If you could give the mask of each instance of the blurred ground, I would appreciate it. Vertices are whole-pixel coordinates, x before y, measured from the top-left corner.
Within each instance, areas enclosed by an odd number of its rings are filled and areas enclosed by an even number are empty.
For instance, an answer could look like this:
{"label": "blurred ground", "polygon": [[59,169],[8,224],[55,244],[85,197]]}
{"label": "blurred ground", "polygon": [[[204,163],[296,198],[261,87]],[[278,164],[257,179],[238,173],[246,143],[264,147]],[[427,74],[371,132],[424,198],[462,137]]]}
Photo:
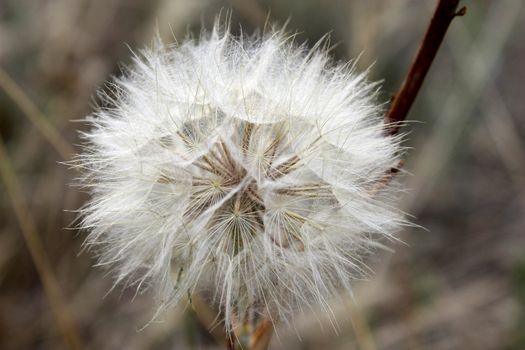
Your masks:
{"label": "blurred ground", "polygon": [[[525,349],[525,110],[524,88],[525,74],[525,4],[520,0],[461,2],[468,6],[468,16],[455,20],[408,119],[415,120],[405,129],[410,132],[406,170],[413,174],[405,179],[410,189],[403,200],[405,210],[414,215],[413,222],[427,229],[409,229],[400,237],[406,244],[394,243],[395,253],[381,253],[372,264],[377,275],[356,286],[355,304],[333,305],[340,324],[337,335],[327,323],[323,328],[313,316],[299,322],[297,330],[280,330],[271,347],[276,349]],[[350,59],[362,54],[358,64],[362,69],[371,65],[372,79],[384,81],[384,101],[395,92],[405,74],[433,10],[435,1],[279,0],[152,0],[26,0],[0,0],[0,67],[8,73],[74,148],[80,123],[70,122],[86,115],[92,109],[94,92],[110,75],[119,73],[119,64],[129,62],[129,49],[149,44],[156,27],[168,41],[173,33],[180,40],[188,29],[198,31],[201,22],[209,24],[219,9],[233,7],[233,23],[240,23],[248,33],[263,25],[269,8],[271,20],[283,23],[289,18],[288,30],[297,31],[311,44],[330,30],[336,59]],[[75,215],[62,209],[77,209],[86,198],[68,186],[75,174],[56,162],[63,160],[8,96],[0,90],[0,130],[39,233],[86,349],[196,349],[214,346],[212,340],[201,330],[194,330],[196,322],[190,313],[173,310],[160,322],[138,331],[153,316],[150,295],[134,295],[134,290],[111,290],[111,281],[101,269],[90,268],[94,262],[88,254],[79,254],[83,234],[62,228],[69,226]],[[5,190],[5,184],[0,183],[0,349],[63,349],[64,345]]]}

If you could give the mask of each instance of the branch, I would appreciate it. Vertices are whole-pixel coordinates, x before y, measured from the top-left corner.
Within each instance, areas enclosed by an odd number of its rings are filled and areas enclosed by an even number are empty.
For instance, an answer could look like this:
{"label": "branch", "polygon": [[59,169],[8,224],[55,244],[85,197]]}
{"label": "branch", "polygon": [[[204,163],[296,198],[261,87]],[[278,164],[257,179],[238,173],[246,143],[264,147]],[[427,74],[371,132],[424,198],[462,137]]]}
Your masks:
{"label": "branch", "polygon": [[385,123],[387,126],[387,133],[394,136],[399,130],[400,124],[406,117],[418,93],[448,29],[453,19],[457,16],[463,16],[466,12],[466,6],[457,11],[459,0],[439,0],[438,4],[426,33],[408,73],[399,91],[395,96],[385,117]]}

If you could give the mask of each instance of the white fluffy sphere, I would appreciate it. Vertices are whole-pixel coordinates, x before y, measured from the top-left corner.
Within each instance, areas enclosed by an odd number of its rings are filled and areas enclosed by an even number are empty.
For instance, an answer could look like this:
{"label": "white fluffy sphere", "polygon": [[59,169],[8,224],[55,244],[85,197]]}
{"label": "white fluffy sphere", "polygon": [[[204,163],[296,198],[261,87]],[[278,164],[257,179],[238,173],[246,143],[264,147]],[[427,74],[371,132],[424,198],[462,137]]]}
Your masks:
{"label": "white fluffy sphere", "polygon": [[74,164],[84,170],[83,185],[89,188],[91,199],[82,209],[81,227],[90,231],[85,243],[98,254],[100,264],[112,266],[117,282],[154,289],[161,308],[177,303],[197,290],[209,295],[223,313],[227,326],[235,319],[263,313],[265,317],[286,319],[295,312],[316,306],[329,311],[328,299],[342,291],[350,291],[352,278],[364,276],[365,267],[362,257],[378,246],[382,237],[391,237],[405,221],[392,203],[399,191],[389,183],[391,169],[397,167],[400,150],[399,138],[385,135],[381,107],[374,98],[378,85],[367,83],[365,74],[356,74],[350,64],[342,65],[331,62],[325,50],[297,46],[281,32],[259,37],[239,39],[217,28],[211,33],[172,47],[159,43],[135,56],[134,64],[123,77],[116,79],[109,94],[101,94],[105,105],[88,118],[93,130],[85,134],[83,151]]}

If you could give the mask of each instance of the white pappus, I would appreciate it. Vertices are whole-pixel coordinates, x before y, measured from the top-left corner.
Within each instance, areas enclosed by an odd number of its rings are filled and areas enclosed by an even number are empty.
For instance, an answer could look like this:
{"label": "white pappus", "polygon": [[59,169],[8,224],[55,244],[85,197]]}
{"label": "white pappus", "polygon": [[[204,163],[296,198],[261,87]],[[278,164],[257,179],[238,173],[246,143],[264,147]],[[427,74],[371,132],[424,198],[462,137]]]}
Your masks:
{"label": "white pappus", "polygon": [[81,210],[80,227],[89,231],[85,245],[97,253],[100,264],[109,266],[117,282],[153,290],[158,298],[160,309],[178,303],[194,292],[204,293],[220,309],[228,327],[237,319],[260,317],[289,320],[294,313],[316,308],[330,312],[329,299],[343,291],[350,292],[353,279],[368,274],[362,258],[379,246],[383,237],[391,238],[405,222],[394,202],[400,191],[389,181],[401,155],[400,138],[386,135],[382,118],[383,108],[376,100],[377,84],[367,82],[366,73],[356,73],[352,64],[335,64],[318,44],[313,50],[297,45],[282,30],[258,37],[238,38],[216,25],[214,30],[197,40],[188,39],[180,45],[166,45],[159,42],[135,55],[133,66],[111,84],[110,93],[101,93],[103,104],[87,119],[93,128],[84,135],[82,153],[71,163],[84,171],[79,183],[90,191],[91,199]]}

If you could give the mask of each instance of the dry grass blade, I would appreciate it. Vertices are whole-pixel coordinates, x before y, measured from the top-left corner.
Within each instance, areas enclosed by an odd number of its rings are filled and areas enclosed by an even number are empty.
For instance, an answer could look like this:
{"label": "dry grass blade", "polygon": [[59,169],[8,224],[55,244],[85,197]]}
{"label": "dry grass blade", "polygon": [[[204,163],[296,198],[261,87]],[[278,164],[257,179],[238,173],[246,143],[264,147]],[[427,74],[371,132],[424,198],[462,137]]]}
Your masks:
{"label": "dry grass blade", "polygon": [[68,159],[74,152],[73,148],[69,144],[43,114],[39,110],[31,100],[15,82],[11,78],[4,70],[0,68],[0,86],[5,92],[16,104],[23,112],[42,135],[56,150],[64,159]]}
{"label": "dry grass blade", "polygon": [[373,350],[377,349],[372,332],[365,317],[362,312],[355,303],[356,302],[352,299],[347,300],[352,327],[360,350]]}
{"label": "dry grass blade", "polygon": [[39,237],[33,220],[30,214],[19,183],[16,177],[1,136],[0,137],[0,174],[19,223],[22,233],[43,285],[53,313],[66,343],[72,349],[82,349],[81,342],[70,315],[54,274],[50,263],[45,252],[43,245]]}
{"label": "dry grass blade", "polygon": [[218,344],[227,346],[228,342],[228,337],[224,331],[224,325],[217,317],[216,313],[209,304],[205,302],[199,294],[195,293],[191,295],[191,303],[192,307],[195,312],[197,318],[201,323],[208,331],[214,338]]}

